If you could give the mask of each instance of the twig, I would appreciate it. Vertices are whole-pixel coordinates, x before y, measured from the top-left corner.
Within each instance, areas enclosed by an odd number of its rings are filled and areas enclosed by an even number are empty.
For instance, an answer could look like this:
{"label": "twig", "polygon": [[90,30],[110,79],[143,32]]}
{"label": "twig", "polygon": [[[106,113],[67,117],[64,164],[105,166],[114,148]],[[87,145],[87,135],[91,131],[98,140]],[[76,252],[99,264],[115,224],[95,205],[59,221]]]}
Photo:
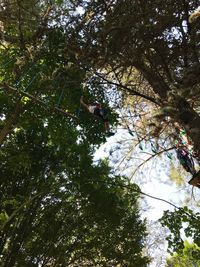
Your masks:
{"label": "twig", "polygon": [[148,161],[157,156],[163,153],[171,150],[175,148],[173,147],[169,147],[171,148],[164,149],[152,155],[147,159],[141,163],[133,173],[130,178],[132,178],[138,170],[138,169],[148,162]]}

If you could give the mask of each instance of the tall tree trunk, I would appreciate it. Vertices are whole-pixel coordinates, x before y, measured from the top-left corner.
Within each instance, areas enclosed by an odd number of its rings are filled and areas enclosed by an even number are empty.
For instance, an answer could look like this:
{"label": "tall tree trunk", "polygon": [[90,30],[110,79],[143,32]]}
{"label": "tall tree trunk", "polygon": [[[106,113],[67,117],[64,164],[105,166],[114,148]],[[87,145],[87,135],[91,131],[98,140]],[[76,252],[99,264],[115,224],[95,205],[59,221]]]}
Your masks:
{"label": "tall tree trunk", "polygon": [[176,96],[175,107],[178,111],[178,113],[173,115],[177,118],[177,122],[178,121],[181,123],[187,132],[188,136],[190,137],[193,142],[194,148],[195,153],[196,151],[197,158],[200,164],[200,117],[198,113],[194,111],[194,110],[186,100],[186,99],[183,98],[179,96]]}
{"label": "tall tree trunk", "polygon": [[158,94],[163,103],[164,103],[173,107],[175,111],[173,114],[169,114],[169,116],[173,118],[174,120],[178,122],[184,127],[187,132],[188,136],[192,139],[196,156],[200,164],[200,117],[198,113],[194,111],[194,110],[190,105],[187,100],[179,95],[170,94],[172,99],[171,101],[168,95],[170,91],[170,87],[168,87],[159,75],[158,75],[152,71],[146,66],[142,64],[138,63],[136,63],[135,67],[140,71],[152,87],[155,93]]}
{"label": "tall tree trunk", "polygon": [[142,74],[152,87],[155,93],[159,95],[161,99],[165,99],[167,97],[167,93],[170,89],[170,87],[166,84],[164,80],[159,74],[160,73],[156,73],[149,68],[149,67],[144,64],[140,62],[134,62],[134,65],[137,70]]}

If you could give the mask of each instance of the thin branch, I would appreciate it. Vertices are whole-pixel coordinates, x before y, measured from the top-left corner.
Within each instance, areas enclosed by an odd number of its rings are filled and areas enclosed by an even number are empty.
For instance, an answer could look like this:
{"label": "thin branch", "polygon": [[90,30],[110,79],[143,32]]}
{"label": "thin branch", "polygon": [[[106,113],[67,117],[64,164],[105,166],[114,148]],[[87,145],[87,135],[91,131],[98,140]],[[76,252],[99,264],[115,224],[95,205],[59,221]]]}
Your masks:
{"label": "thin branch", "polygon": [[161,198],[153,196],[142,191],[138,190],[139,193],[153,199],[161,201],[170,205],[171,206],[172,206],[177,209],[182,209],[182,208],[177,206],[171,202]]}
{"label": "thin branch", "polygon": [[174,147],[170,147],[170,148],[165,149],[158,152],[152,155],[138,166],[137,168],[133,173],[130,178],[131,179],[135,174],[138,170],[138,169],[148,162],[148,161],[157,156],[163,153],[171,150],[175,148]]}
{"label": "thin branch", "polygon": [[194,215],[194,216],[189,213],[188,212],[183,209],[185,208],[180,207],[169,201],[162,198],[156,197],[147,193],[144,192],[139,189],[133,188],[133,186],[129,184],[127,185],[123,184],[119,184],[111,181],[110,182],[106,181],[108,182],[102,181],[97,181],[106,185],[108,185],[109,184],[114,186],[118,186],[122,188],[129,189],[135,192],[145,196],[156,200],[161,201],[174,207],[175,209],[180,210],[185,214],[190,217],[196,220],[199,220],[199,218]]}
{"label": "thin branch", "polygon": [[125,91],[129,92],[130,95],[134,95],[139,96],[145,99],[150,101],[151,102],[152,102],[157,105],[160,105],[155,99],[151,97],[138,92],[130,88],[129,88],[126,86],[119,83],[114,82],[107,79],[102,75],[96,72],[95,74],[100,78],[107,82],[108,83],[116,86],[124,90]]}

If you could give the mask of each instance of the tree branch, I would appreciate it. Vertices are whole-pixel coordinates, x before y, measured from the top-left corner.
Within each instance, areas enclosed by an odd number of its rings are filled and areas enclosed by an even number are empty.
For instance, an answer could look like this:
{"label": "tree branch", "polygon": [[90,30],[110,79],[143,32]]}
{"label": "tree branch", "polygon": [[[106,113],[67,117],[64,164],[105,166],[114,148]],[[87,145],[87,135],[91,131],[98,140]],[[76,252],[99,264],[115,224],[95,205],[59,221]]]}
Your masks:
{"label": "tree branch", "polygon": [[174,147],[170,147],[170,148],[165,149],[158,152],[152,155],[138,166],[137,168],[133,173],[130,178],[131,179],[138,170],[138,169],[148,162],[148,161],[157,156],[163,153],[171,150],[175,148]]}
{"label": "tree branch", "polygon": [[155,99],[151,97],[138,92],[133,89],[127,87],[127,86],[111,81],[106,78],[102,75],[97,72],[95,74],[100,78],[108,83],[112,85],[114,85],[124,90],[125,91],[129,92],[130,95],[134,95],[139,96],[151,102],[152,102],[157,105],[160,105]]}
{"label": "tree branch", "polygon": [[19,91],[15,88],[8,85],[4,83],[0,83],[0,86],[6,91],[14,93],[20,96],[25,96],[29,98],[33,101],[39,104],[45,108],[50,110],[54,110],[52,111],[57,112],[67,117],[75,119],[79,119],[76,116],[61,109],[57,107],[55,107],[49,108],[47,104],[43,101],[32,95],[28,93],[23,91]]}
{"label": "tree branch", "polygon": [[140,190],[139,186],[138,189],[132,187],[133,184],[127,184],[129,185],[116,183],[112,181],[109,182],[109,181],[104,182],[106,181],[96,181],[102,183],[106,185],[108,185],[117,186],[122,188],[129,189],[134,192],[138,193],[145,196],[156,200],[161,201],[170,205],[171,207],[172,205],[175,209],[180,210],[185,214],[190,217],[194,219],[199,220],[199,218],[197,218],[194,214],[194,216],[189,213],[188,212],[184,210],[184,208],[178,206],[173,203],[162,198],[156,197],[147,193],[144,192]]}

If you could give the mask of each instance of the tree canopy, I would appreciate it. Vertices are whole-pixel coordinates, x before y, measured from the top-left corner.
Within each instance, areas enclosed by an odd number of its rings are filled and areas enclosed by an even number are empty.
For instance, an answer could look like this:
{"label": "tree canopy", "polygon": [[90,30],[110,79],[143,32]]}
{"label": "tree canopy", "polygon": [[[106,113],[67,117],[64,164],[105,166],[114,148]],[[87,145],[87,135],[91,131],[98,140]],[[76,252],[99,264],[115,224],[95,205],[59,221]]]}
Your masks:
{"label": "tree canopy", "polygon": [[[198,1],[176,0],[172,1],[116,0],[41,1],[4,0],[0,5],[0,147],[0,175],[1,179],[0,190],[1,205],[0,222],[0,257],[2,266],[147,266],[149,260],[143,252],[144,242],[147,235],[145,220],[141,219],[139,200],[141,191],[139,187],[109,167],[109,159],[94,163],[94,152],[106,139],[103,123],[88,113],[80,110],[80,98],[83,94],[88,102],[98,101],[109,110],[111,127],[119,125],[127,130],[134,142],[129,144],[135,152],[144,143],[151,151],[149,160],[164,153],[171,158],[169,151],[173,151],[183,132],[191,148],[190,153],[198,166],[200,158],[200,121],[199,98],[200,94],[199,13],[190,16],[198,7]],[[191,212],[183,208],[174,213],[165,212],[162,223],[170,229],[173,234],[168,239],[174,250],[182,248],[183,244],[180,234],[180,230],[186,220],[192,228],[185,233],[198,237],[197,214],[190,218]],[[135,164],[130,155],[128,160],[131,165]],[[195,243],[199,246],[199,238],[195,238]]]}
{"label": "tree canopy", "polygon": [[174,255],[167,260],[167,267],[173,267],[186,266],[190,266],[194,265],[195,266],[199,266],[200,264],[199,251],[199,247],[194,244],[191,244],[187,242],[184,242],[184,247],[181,253],[180,254],[176,253],[174,253]]}

